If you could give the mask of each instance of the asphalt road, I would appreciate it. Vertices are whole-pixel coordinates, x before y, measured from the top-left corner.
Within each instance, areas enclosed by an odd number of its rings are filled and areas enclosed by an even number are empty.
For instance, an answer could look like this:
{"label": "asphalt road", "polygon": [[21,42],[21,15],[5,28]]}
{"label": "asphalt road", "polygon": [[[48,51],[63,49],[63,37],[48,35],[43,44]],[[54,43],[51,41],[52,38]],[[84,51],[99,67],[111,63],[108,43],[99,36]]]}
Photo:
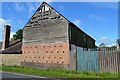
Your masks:
{"label": "asphalt road", "polygon": [[[54,79],[45,77],[37,76],[29,75],[16,73],[10,72],[6,72],[0,71],[0,74],[2,74],[2,79],[4,80],[4,78],[7,79],[14,78],[15,79],[16,77],[16,80],[18,79],[19,80],[19,79],[30,80],[28,79],[34,80],[32,79],[37,80],[35,79],[39,80],[37,79],[46,80],[54,80]],[[55,80],[56,80],[57,79],[55,79]]]}
{"label": "asphalt road", "polygon": [[42,77],[29,75],[22,74],[10,72],[1,72],[0,73],[2,73],[2,78],[45,78],[47,77]]}

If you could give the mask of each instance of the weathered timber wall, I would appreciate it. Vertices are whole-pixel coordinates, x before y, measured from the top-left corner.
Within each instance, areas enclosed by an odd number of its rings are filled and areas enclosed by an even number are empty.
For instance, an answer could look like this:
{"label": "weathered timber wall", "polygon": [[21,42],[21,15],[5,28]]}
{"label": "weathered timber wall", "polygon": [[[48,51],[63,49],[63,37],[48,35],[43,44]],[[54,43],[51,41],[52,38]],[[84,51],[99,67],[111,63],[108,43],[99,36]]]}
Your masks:
{"label": "weathered timber wall", "polygon": [[27,43],[28,45],[28,43],[31,44],[36,44],[51,43],[57,43],[64,42],[68,42],[68,21],[65,19],[54,10],[52,9],[46,12],[41,12],[37,11],[35,14],[30,20],[23,30],[23,44]]}

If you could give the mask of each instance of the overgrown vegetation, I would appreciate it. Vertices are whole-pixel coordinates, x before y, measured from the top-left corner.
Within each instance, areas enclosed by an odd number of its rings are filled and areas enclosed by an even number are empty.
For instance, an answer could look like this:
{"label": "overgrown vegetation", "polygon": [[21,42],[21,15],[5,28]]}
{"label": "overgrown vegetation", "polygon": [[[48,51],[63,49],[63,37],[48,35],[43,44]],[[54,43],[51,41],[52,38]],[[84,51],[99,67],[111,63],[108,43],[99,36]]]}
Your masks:
{"label": "overgrown vegetation", "polygon": [[40,76],[44,76],[58,78],[118,78],[118,74],[115,74],[106,72],[102,73],[94,72],[80,71],[72,71],[61,69],[43,69],[33,68],[27,67],[13,66],[4,66],[3,64],[2,69],[2,71],[7,71],[20,73],[34,75]]}

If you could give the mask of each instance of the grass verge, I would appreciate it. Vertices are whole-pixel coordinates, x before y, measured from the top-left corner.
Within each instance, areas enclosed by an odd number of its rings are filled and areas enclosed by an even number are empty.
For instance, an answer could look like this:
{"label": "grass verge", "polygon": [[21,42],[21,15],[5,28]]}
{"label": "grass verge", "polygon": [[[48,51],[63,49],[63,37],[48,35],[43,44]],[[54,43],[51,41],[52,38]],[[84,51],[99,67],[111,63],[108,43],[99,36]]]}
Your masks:
{"label": "grass verge", "polygon": [[89,71],[91,72],[83,71],[72,71],[61,69],[43,69],[33,68],[27,67],[13,66],[7,66],[3,65],[2,67],[2,71],[6,71],[20,73],[33,75],[40,76],[44,76],[58,78],[118,78],[118,74],[115,74],[106,72],[102,73],[94,72]]}

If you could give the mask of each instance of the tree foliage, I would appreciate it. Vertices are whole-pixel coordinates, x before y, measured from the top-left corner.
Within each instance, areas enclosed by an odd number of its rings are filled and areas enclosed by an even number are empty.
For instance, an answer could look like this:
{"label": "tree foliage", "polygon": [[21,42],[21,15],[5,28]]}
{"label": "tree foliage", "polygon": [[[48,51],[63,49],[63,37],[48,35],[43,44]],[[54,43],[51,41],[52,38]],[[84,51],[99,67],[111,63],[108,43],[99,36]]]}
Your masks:
{"label": "tree foliage", "polygon": [[10,39],[13,40],[22,39],[23,31],[24,30],[20,29],[16,32],[16,34],[12,36],[14,37]]}
{"label": "tree foliage", "polygon": [[115,46],[108,46],[104,43],[102,43],[98,46],[101,48],[107,48],[112,49],[110,48],[114,49],[112,48],[117,49],[117,46],[113,45]]}
{"label": "tree foliage", "polygon": [[101,47],[105,47],[107,46],[103,43],[102,43],[98,46]]}
{"label": "tree foliage", "polygon": [[117,48],[117,46],[112,46],[109,48]]}

